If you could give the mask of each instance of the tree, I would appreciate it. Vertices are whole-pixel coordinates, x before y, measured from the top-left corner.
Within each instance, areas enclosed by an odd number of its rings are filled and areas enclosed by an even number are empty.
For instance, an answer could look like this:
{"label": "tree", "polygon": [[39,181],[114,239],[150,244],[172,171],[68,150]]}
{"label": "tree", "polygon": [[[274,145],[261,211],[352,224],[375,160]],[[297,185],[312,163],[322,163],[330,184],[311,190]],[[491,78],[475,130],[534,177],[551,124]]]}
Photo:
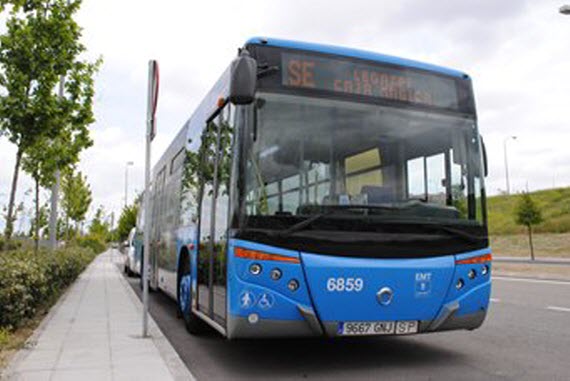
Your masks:
{"label": "tree", "polygon": [[515,211],[517,224],[527,226],[529,238],[529,242],[531,258],[533,260],[535,259],[534,254],[533,244],[532,237],[532,226],[541,223],[543,219],[541,211],[538,206],[531,197],[528,193],[524,192],[519,199]]}
{"label": "tree", "polygon": [[89,234],[94,237],[101,239],[103,242],[107,241],[110,232],[110,228],[109,224],[105,220],[105,214],[103,206],[99,206],[97,210],[89,228]]}
{"label": "tree", "polygon": [[35,248],[37,252],[39,242],[40,234],[40,230],[47,226],[48,222],[48,215],[49,209],[47,203],[46,203],[40,207],[38,212],[36,210],[36,217],[31,221],[31,225],[30,229],[29,236],[33,237],[35,242],[36,247]]}
{"label": "tree", "polygon": [[[24,203],[22,201],[17,207],[13,209],[12,218],[11,216],[12,225],[18,218],[18,214],[20,213],[24,213],[25,209]],[[7,206],[3,206],[2,210],[4,219],[8,220],[8,208]]]}
{"label": "tree", "polygon": [[[7,32],[0,37],[0,85],[3,89],[0,98],[0,132],[17,146],[17,150],[6,220],[5,236],[9,239],[13,231],[13,212],[19,172],[24,156],[30,156],[26,169],[36,181],[36,191],[42,185],[47,185],[52,181],[54,168],[62,168],[77,161],[78,152],[91,144],[87,127],[94,120],[92,111],[93,77],[101,61],[90,63],[78,58],[85,48],[79,41],[82,31],[72,17],[81,5],[81,0],[76,0],[68,4],[66,0],[0,0],[0,10],[4,11],[11,4],[10,16],[6,24]],[[69,79],[64,88],[65,96],[61,98],[56,95],[55,88],[65,74]]]}
{"label": "tree", "polygon": [[139,208],[139,203],[136,202],[131,205],[124,207],[118,222],[117,233],[117,237],[120,242],[124,241],[128,236],[132,228],[136,226],[137,215]]}
{"label": "tree", "polygon": [[66,231],[70,233],[69,220],[75,221],[76,229],[80,223],[84,221],[92,201],[92,193],[86,179],[80,171],[76,174],[72,171],[68,171],[64,173],[62,184],[63,197],[62,202],[62,208],[66,216]]}

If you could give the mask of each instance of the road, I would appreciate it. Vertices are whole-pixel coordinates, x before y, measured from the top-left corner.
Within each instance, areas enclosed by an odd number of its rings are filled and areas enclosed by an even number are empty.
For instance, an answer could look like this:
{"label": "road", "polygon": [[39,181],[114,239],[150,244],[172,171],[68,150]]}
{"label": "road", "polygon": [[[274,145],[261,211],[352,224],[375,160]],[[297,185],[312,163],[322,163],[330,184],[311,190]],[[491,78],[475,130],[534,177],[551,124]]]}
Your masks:
{"label": "road", "polygon": [[[495,277],[492,304],[487,319],[482,328],[474,331],[460,331],[401,337],[380,337],[334,340],[318,339],[226,341],[213,331],[198,337],[188,335],[181,320],[176,318],[176,304],[162,293],[152,293],[150,299],[151,314],[184,362],[198,380],[276,380],[285,379],[340,380],[378,379],[387,380],[429,380],[433,379],[454,380],[483,380],[496,379],[519,380],[570,380],[570,283]],[[138,280],[130,279],[131,285],[139,293]]]}

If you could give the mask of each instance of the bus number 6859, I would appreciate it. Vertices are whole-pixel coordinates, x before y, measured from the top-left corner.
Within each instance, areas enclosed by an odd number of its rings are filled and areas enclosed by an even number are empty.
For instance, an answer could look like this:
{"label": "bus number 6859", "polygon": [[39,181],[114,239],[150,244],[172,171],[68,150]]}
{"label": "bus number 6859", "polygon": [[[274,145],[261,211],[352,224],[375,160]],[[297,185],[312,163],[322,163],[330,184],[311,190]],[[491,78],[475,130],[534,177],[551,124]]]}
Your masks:
{"label": "bus number 6859", "polygon": [[337,277],[339,278],[328,278],[326,286],[327,287],[327,291],[332,292],[359,292],[363,289],[364,283],[363,278],[354,278],[348,277],[350,278]]}

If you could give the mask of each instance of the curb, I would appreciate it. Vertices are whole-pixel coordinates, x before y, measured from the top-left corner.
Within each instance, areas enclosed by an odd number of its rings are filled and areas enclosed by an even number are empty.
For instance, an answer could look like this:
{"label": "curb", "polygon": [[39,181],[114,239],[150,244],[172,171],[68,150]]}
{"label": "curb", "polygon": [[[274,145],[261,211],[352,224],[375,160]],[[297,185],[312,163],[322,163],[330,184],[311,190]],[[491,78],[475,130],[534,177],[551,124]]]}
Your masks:
{"label": "curb", "polygon": [[555,265],[570,266],[570,260],[566,259],[537,259],[533,260],[522,257],[518,258],[519,257],[494,257],[493,260],[494,262],[507,263],[533,264],[540,265]]}
{"label": "curb", "polygon": [[[166,337],[162,332],[152,317],[149,312],[149,334],[151,338],[158,350],[167,367],[175,380],[186,380],[195,381],[196,379],[181,359]],[[131,286],[123,276],[118,267],[114,266],[115,271],[119,274],[120,281],[124,288],[128,290],[127,293],[129,297],[141,315],[142,316],[143,307],[142,303]],[[117,252],[116,252],[116,254],[123,255]]]}
{"label": "curb", "polygon": [[510,274],[492,275],[492,279],[502,280],[519,281],[526,281],[538,283],[549,283],[553,282],[561,284],[565,284],[570,285],[570,280],[566,278],[550,278],[544,277],[546,278],[531,277],[522,275],[518,275],[515,273],[508,273]]}

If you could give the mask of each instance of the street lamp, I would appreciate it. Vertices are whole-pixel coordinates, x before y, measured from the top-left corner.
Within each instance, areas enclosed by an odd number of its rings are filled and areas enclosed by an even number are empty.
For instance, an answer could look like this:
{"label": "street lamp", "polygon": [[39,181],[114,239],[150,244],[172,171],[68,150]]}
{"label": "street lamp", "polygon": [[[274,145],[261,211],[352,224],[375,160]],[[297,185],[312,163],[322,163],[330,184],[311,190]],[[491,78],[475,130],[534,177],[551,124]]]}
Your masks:
{"label": "street lamp", "polygon": [[128,170],[129,166],[133,166],[135,164],[131,161],[127,161],[129,162],[126,162],[125,171],[125,208],[127,207],[128,203]]}
{"label": "street lamp", "polygon": [[559,12],[564,15],[570,15],[570,5],[563,5],[559,8]]}
{"label": "street lamp", "polygon": [[511,140],[516,140],[518,136],[510,136],[505,138],[503,142],[504,150],[505,173],[506,177],[506,192],[508,196],[510,193],[509,171],[508,166],[507,143],[507,141]]}

